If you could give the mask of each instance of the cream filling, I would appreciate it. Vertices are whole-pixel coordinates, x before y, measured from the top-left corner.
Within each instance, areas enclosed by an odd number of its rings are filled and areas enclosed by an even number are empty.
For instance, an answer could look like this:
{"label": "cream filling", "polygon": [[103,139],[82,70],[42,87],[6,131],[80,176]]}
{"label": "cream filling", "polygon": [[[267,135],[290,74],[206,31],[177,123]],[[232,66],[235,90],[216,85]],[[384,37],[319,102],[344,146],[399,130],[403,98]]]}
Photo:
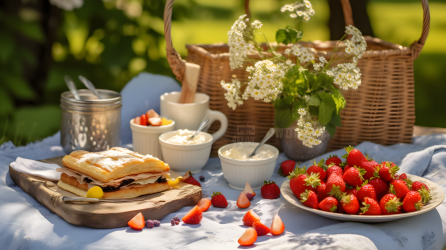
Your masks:
{"label": "cream filling", "polygon": [[130,175],[109,181],[110,182],[102,182],[95,179],[91,177],[76,171],[72,170],[68,168],[57,168],[56,171],[65,173],[69,176],[77,179],[80,184],[85,184],[84,178],[89,178],[93,182],[87,183],[89,187],[96,186],[106,187],[108,186],[119,187],[123,180],[130,179],[134,179],[134,182],[128,184],[128,185],[135,184],[147,184],[154,183],[161,175],[168,179],[169,175],[168,171],[160,173],[143,173],[135,175]]}

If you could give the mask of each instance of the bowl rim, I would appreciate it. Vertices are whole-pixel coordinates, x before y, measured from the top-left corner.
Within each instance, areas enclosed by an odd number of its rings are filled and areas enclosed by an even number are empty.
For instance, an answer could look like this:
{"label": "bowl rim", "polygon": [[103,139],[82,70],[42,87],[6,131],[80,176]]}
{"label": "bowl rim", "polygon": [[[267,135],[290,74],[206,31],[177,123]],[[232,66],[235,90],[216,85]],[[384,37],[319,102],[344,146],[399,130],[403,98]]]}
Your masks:
{"label": "bowl rim", "polygon": [[[163,133],[159,135],[158,139],[161,145],[164,146],[168,146],[169,148],[176,149],[189,150],[198,149],[206,147],[211,146],[214,142],[213,136],[209,133],[202,131],[199,132],[202,133],[203,133],[209,136],[212,139],[208,142],[207,142],[200,144],[192,144],[188,145],[180,144],[176,144],[165,141],[162,137],[167,134],[176,132],[181,129],[176,129],[178,130],[168,131]],[[194,132],[197,130],[188,130]]]}
{"label": "bowl rim", "polygon": [[280,152],[275,146],[268,144],[265,143],[262,147],[265,146],[269,147],[276,151],[274,155],[274,156],[265,159],[251,160],[250,161],[244,160],[240,160],[229,158],[223,155],[222,154],[222,149],[226,147],[234,144],[251,143],[259,145],[259,142],[236,142],[234,143],[226,144],[218,149],[218,155],[220,159],[229,163],[235,164],[238,165],[254,165],[260,163],[264,164],[273,161],[277,160],[278,156],[279,156]]}
{"label": "bowl rim", "polygon": [[134,118],[130,120],[130,126],[132,130],[135,129],[142,130],[146,130],[147,132],[151,131],[156,132],[161,132],[158,130],[167,129],[172,127],[175,125],[175,121],[173,119],[171,124],[170,124],[159,126],[145,126],[136,124],[132,121],[134,121]]}

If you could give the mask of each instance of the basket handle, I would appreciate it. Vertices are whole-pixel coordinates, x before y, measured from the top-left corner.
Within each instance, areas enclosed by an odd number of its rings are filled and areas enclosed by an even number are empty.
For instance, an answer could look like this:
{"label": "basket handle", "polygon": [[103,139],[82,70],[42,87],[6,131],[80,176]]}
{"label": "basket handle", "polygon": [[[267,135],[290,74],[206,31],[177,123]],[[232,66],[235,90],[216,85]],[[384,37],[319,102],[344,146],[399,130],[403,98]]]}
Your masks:
{"label": "basket handle", "polygon": [[171,30],[171,19],[174,0],[167,0],[164,11],[164,33],[166,44],[166,56],[173,73],[180,82],[183,82],[185,73],[186,63],[181,57],[179,53],[174,48],[172,43]]}

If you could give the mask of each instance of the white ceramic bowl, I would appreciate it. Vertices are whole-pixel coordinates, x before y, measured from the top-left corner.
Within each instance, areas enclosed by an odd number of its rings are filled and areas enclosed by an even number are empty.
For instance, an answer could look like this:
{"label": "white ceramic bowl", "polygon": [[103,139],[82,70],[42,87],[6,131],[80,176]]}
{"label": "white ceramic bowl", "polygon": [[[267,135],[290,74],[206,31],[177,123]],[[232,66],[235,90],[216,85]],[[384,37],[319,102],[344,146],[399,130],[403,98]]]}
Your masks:
{"label": "white ceramic bowl", "polygon": [[163,157],[160,143],[158,138],[162,134],[173,130],[175,125],[174,121],[170,124],[162,126],[145,126],[134,124],[132,119],[130,122],[130,127],[132,131],[132,137],[133,141],[134,151],[144,155],[149,154],[162,160],[163,160]]}
{"label": "white ceramic bowl", "polygon": [[277,158],[279,154],[279,150],[273,146],[265,144],[258,150],[270,150],[274,152],[274,156],[272,157],[260,160],[238,160],[225,157],[222,153],[237,144],[246,143],[257,145],[259,143],[247,142],[241,142],[225,145],[218,150],[218,155],[220,159],[223,172],[225,178],[228,182],[231,188],[239,190],[243,190],[247,181],[253,189],[260,189],[265,180],[270,180],[274,171]]}
{"label": "white ceramic bowl", "polygon": [[[214,139],[212,135],[208,133],[204,132],[199,132],[205,135],[207,139],[211,139],[210,141],[202,144],[187,145],[175,144],[166,141],[177,133],[176,131],[172,131],[163,134],[159,136],[159,141],[161,145],[162,152],[164,160],[169,165],[171,169],[182,175],[188,171],[192,171],[192,173],[196,173],[200,172],[209,159],[211,149]],[[188,131],[196,132],[192,130]]]}

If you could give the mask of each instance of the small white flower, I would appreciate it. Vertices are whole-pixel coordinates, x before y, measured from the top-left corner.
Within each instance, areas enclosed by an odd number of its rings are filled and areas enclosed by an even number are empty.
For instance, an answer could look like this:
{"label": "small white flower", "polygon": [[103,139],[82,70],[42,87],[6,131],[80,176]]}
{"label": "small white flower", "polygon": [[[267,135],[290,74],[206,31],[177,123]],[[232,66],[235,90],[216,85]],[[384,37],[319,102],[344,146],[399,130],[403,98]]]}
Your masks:
{"label": "small white flower", "polygon": [[309,0],[304,0],[303,2],[299,1],[294,2],[296,3],[291,4],[287,4],[280,8],[281,12],[285,12],[287,11],[296,12],[289,15],[292,18],[302,17],[302,19],[306,21],[310,20],[310,16],[314,16],[315,12],[311,3]]}

